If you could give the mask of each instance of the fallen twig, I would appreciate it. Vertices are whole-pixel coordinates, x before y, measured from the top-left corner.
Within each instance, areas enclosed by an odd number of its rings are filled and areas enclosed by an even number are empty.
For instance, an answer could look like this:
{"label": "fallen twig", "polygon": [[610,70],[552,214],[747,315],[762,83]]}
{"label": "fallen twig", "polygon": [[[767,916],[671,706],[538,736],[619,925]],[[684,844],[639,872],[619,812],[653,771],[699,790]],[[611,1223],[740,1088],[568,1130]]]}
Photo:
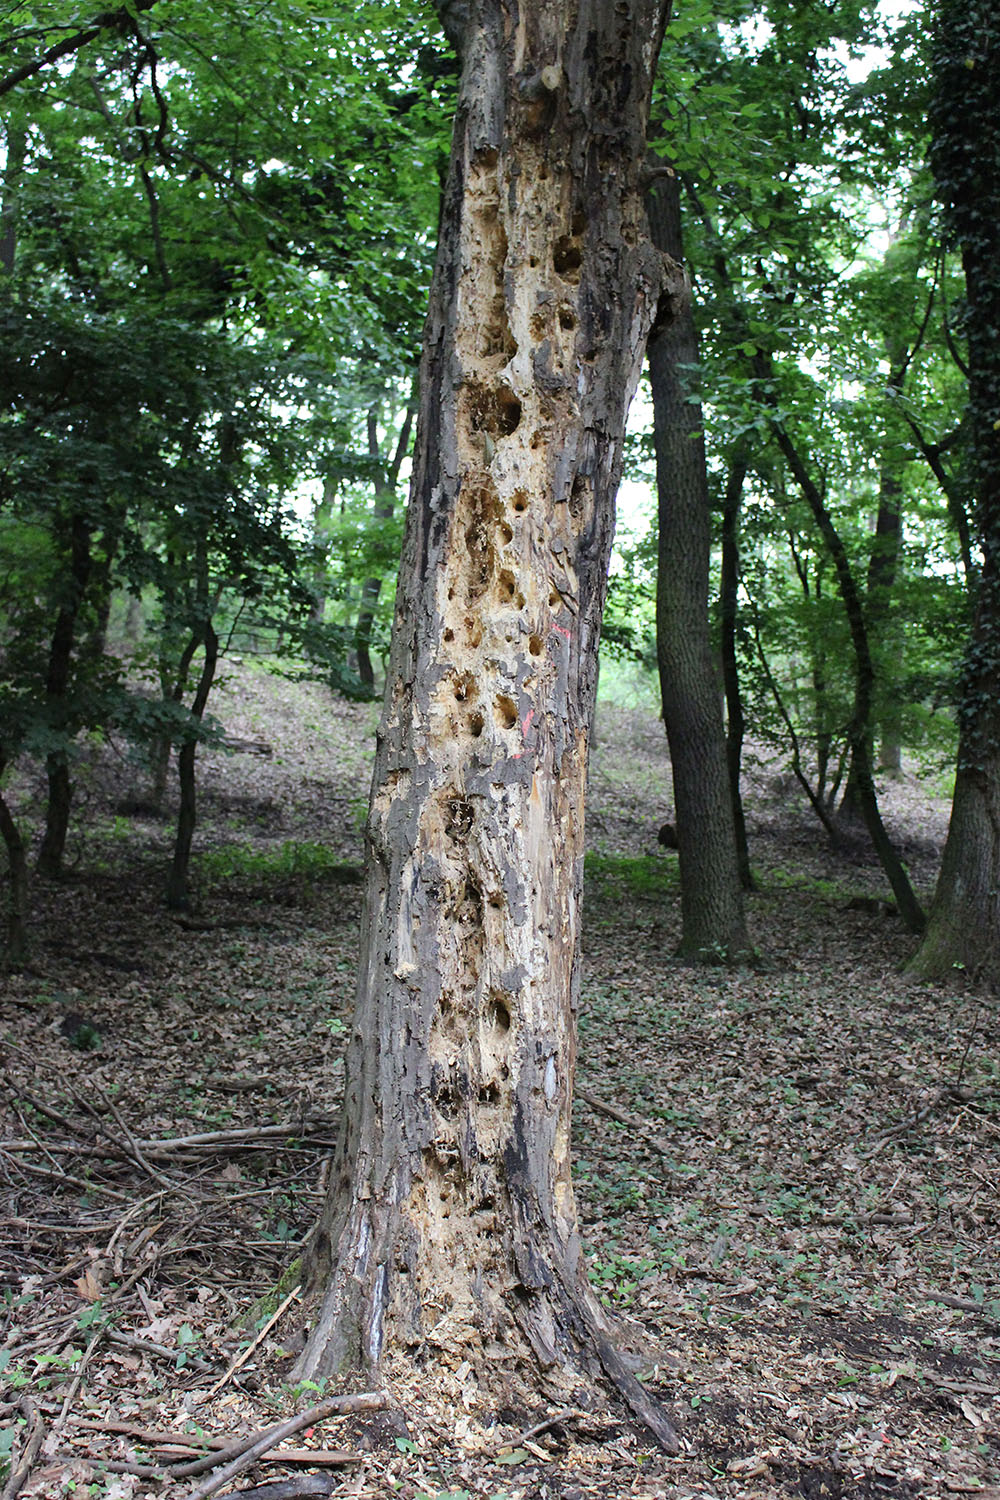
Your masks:
{"label": "fallen twig", "polygon": [[87,1368],[99,1344],[108,1334],[110,1330],[107,1324],[102,1324],[94,1332],[80,1360],[59,1414],[53,1426],[53,1432],[60,1432],[65,1424],[71,1405],[80,1389]]}
{"label": "fallen twig", "polygon": [[[153,1447],[153,1451],[164,1454],[161,1462],[155,1464],[100,1458],[87,1454],[87,1461],[97,1464],[108,1473],[127,1474],[144,1479],[166,1480],[178,1478],[191,1465],[192,1456],[210,1451],[215,1463],[221,1463],[233,1448],[219,1439],[213,1439],[202,1448],[194,1447],[193,1443],[186,1445],[180,1441]],[[279,1449],[256,1456],[254,1462],[265,1465],[298,1466],[331,1469],[355,1465],[363,1462],[363,1454],[352,1450],[330,1449]],[[53,1455],[67,1460],[80,1458],[80,1453],[61,1452]]]}
{"label": "fallen twig", "polygon": [[265,1323],[249,1346],[237,1357],[226,1371],[209,1390],[205,1399],[209,1399],[220,1391],[249,1358],[261,1343],[269,1331],[281,1317],[291,1303],[300,1295],[301,1286],[297,1284],[285,1298],[272,1316]]}
{"label": "fallen twig", "polygon": [[580,1408],[566,1407],[557,1410],[546,1419],[521,1432],[511,1445],[504,1445],[515,1447],[532,1439],[550,1428],[563,1422],[587,1417],[591,1414]]}
{"label": "fallen twig", "polygon": [[223,1146],[241,1142],[287,1138],[300,1139],[311,1133],[316,1133],[333,1128],[335,1122],[327,1118],[321,1118],[285,1124],[237,1128],[230,1130],[195,1133],[185,1136],[146,1140],[141,1140],[137,1143],[146,1154],[168,1155],[178,1150],[217,1145]]}
{"label": "fallen twig", "polygon": [[[156,1182],[164,1189],[172,1191],[177,1186],[161,1173],[146,1160],[143,1151],[114,1102],[97,1084],[93,1082],[92,1087],[111,1113],[123,1133],[128,1149],[127,1154]],[[108,1135],[107,1128],[103,1127],[105,1135]]]}
{"label": "fallen twig", "polygon": [[[109,1187],[96,1178],[84,1179],[51,1167],[44,1167],[36,1163],[17,1159],[16,1164],[18,1171],[77,1187],[87,1192],[99,1191],[109,1196],[128,1202],[131,1195],[120,1190]],[[0,1142],[0,1154],[11,1153],[13,1147],[19,1151],[38,1149],[32,1142]],[[53,1147],[49,1144],[48,1151],[70,1151],[70,1148]],[[110,1152],[101,1152],[102,1155],[110,1155]]]}
{"label": "fallen twig", "polygon": [[[186,1450],[177,1461],[188,1461],[190,1455],[226,1449],[230,1446],[225,1439],[201,1433],[184,1433],[167,1430],[143,1428],[130,1423],[114,1420],[80,1419],[75,1425],[83,1432],[101,1432],[129,1437],[154,1451],[168,1450],[175,1451]],[[263,1463],[306,1464],[322,1467],[338,1467],[362,1461],[362,1454],[346,1449],[283,1449],[262,1454],[258,1461]]]}

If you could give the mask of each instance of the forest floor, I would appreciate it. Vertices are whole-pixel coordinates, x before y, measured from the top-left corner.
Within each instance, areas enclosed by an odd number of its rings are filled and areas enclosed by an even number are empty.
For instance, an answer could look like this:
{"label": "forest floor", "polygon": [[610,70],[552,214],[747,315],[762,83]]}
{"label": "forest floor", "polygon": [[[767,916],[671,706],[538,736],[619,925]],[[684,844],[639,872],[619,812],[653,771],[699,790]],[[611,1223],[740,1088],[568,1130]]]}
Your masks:
{"label": "forest floor", "polygon": [[[669,767],[661,728],[650,714],[601,704],[592,768],[575,1155],[579,1207],[594,1280],[607,1304],[643,1324],[658,1355],[647,1378],[674,1416],[684,1452],[666,1459],[614,1408],[553,1418],[552,1403],[485,1415],[469,1397],[449,1410],[401,1392],[406,1428],[373,1417],[336,1418],[291,1442],[328,1467],[332,1495],[567,1500],[617,1496],[762,1500],[1000,1494],[1000,1025],[995,1004],[963,985],[915,986],[899,974],[913,943],[890,908],[864,842],[837,854],[771,764],[748,764],[747,806],[758,891],[748,899],[759,969],[684,968],[672,957],[679,926],[676,856],[657,848],[656,829],[670,813]],[[0,1228],[0,1444],[18,1456],[32,1433],[41,1444],[22,1496],[190,1497],[201,1480],[115,1473],[114,1464],[173,1462],[206,1433],[231,1441],[318,1399],[288,1386],[298,1301],[285,1273],[321,1201],[342,1079],[342,1047],[352,996],[360,899],[358,872],[375,711],[332,699],[324,689],[234,667],[215,704],[228,735],[271,751],[203,754],[194,915],[178,921],[160,904],[172,825],[142,814],[140,770],[107,748],[79,768],[83,815],[64,884],[34,887],[32,968],[3,982],[0,1178],[7,1210]],[[949,809],[915,777],[885,786],[885,815],[925,895],[932,887]],[[291,1470],[272,1459],[232,1483],[268,1484]]]}

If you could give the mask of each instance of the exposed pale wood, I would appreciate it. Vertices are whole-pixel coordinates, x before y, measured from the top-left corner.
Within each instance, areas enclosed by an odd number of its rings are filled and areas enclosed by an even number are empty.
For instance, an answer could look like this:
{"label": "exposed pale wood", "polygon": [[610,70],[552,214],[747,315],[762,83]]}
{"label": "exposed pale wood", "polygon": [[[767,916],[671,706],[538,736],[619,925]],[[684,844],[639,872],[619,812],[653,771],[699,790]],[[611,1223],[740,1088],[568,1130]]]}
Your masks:
{"label": "exposed pale wood", "polygon": [[386,695],[373,780],[358,997],[348,1056],[344,1120],[327,1206],[309,1256],[309,1288],[320,1304],[298,1378],[346,1370],[376,1373],[385,1361],[461,1350],[483,1394],[544,1377],[572,1394],[606,1377],[668,1449],[678,1444],[670,1424],[615,1351],[610,1323],[587,1285],[570,1174],[570,1117],[575,1063],[584,794],[600,632],[625,422],[654,312],[680,272],[649,243],[640,187],[650,86],[667,4],[657,0],[610,6],[605,0],[479,0],[446,11],[463,65],[421,373],[421,402]]}

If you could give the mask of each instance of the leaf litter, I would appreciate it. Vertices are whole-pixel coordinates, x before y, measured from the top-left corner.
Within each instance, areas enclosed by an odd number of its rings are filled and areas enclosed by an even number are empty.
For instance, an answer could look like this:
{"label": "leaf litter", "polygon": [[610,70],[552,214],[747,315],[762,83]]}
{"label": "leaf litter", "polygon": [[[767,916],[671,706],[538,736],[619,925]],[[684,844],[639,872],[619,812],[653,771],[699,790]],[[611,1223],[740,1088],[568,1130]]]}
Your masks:
{"label": "leaf litter", "polygon": [[[540,1396],[486,1419],[462,1363],[428,1388],[393,1389],[402,1411],[333,1417],[295,1440],[300,1457],[244,1472],[240,1486],[302,1471],[304,1448],[336,1496],[527,1497],[759,1497],[1000,1496],[1000,1285],[996,1252],[1000,1171],[1000,1061],[996,1007],[957,976],[950,987],[914,985],[899,973],[913,943],[886,904],[880,875],[859,837],[837,852],[764,763],[750,765],[746,796],[758,890],[748,898],[759,968],[685,968],[672,957],[680,933],[676,856],[657,847],[657,827],[672,814],[663,730],[651,715],[602,703],[592,761],[575,1151],[578,1206],[594,1284],[643,1356],[644,1378],[673,1412],[685,1446],[679,1459],[663,1458],[616,1411],[568,1412]],[[235,752],[202,755],[195,877],[199,907],[179,921],[160,905],[172,824],[143,813],[141,778],[114,747],[94,751],[79,767],[83,812],[63,885],[34,884],[32,968],[2,982],[2,1181],[7,1210],[0,1231],[0,1429],[14,1460],[42,1432],[22,1496],[92,1493],[120,1500],[189,1494],[186,1482],[115,1471],[115,1465],[149,1469],[264,1428],[323,1395],[287,1385],[299,1341],[296,1257],[322,1201],[337,1121],[356,958],[362,825],[373,749],[374,709],[333,699],[324,689],[233,666],[216,707]],[[912,776],[883,787],[885,814],[926,896],[931,893],[948,811]],[[23,782],[22,807],[37,806],[41,785]]]}

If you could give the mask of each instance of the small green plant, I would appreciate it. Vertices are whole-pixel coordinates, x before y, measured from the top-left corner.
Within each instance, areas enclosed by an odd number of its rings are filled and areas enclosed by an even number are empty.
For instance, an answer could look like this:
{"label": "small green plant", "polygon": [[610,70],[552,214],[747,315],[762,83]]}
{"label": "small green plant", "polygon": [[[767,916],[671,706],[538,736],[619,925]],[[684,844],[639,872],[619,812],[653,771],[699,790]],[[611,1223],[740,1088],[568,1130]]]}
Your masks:
{"label": "small green plant", "polygon": [[175,1368],[179,1370],[187,1364],[191,1347],[198,1342],[199,1334],[187,1323],[183,1323],[177,1331],[176,1340],[178,1352],[175,1364]]}
{"label": "small green plant", "polygon": [[84,1331],[102,1323],[106,1320],[104,1310],[101,1302],[99,1299],[83,1308],[76,1321],[76,1326],[78,1330]]}
{"label": "small green plant", "polygon": [[328,1381],[326,1377],[321,1377],[317,1380],[307,1379],[287,1387],[289,1393],[293,1399],[299,1399],[308,1396],[323,1396],[326,1392]]}
{"label": "small green plant", "polygon": [[657,1270],[657,1262],[647,1259],[635,1259],[628,1256],[613,1253],[605,1258],[594,1260],[589,1270],[589,1280],[600,1289],[602,1300],[610,1305],[613,1301],[625,1306],[631,1304],[641,1281]]}
{"label": "small green plant", "polygon": [[22,1418],[9,1426],[0,1427],[0,1480],[6,1481],[11,1468],[13,1448],[19,1431],[25,1425]]}

